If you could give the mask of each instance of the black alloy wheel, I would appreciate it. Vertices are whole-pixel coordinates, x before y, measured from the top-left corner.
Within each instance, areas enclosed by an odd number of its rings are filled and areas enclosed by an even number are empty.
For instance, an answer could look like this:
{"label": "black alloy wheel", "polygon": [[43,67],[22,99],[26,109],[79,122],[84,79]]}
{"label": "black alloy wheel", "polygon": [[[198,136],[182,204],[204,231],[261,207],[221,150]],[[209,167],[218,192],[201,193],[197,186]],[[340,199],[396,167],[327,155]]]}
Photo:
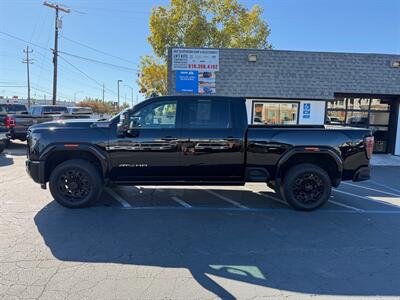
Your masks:
{"label": "black alloy wheel", "polygon": [[93,164],[84,160],[76,159],[71,159],[57,166],[50,175],[50,190],[55,200],[63,206],[71,208],[78,208],[87,206],[97,200],[100,196],[102,189],[102,183],[101,174]]}
{"label": "black alloy wheel", "polygon": [[331,179],[325,170],[316,165],[310,164],[300,164],[294,166],[287,171],[286,170],[283,182],[283,197],[294,209],[299,210],[310,211],[318,208],[325,204],[329,199],[332,187],[331,183]]}
{"label": "black alloy wheel", "polygon": [[91,186],[89,177],[85,173],[75,169],[65,171],[59,176],[58,185],[58,189],[61,195],[65,198],[72,202],[80,201],[86,197],[90,194]]}

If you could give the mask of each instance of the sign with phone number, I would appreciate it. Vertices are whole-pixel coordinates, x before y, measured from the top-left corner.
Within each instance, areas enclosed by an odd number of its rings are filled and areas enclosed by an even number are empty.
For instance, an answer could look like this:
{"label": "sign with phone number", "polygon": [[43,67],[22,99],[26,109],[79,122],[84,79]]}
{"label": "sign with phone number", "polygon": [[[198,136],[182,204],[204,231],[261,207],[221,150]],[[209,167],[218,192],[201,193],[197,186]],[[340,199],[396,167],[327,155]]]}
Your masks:
{"label": "sign with phone number", "polygon": [[186,70],[209,71],[219,71],[219,49],[196,49],[176,48],[172,48],[172,70]]}

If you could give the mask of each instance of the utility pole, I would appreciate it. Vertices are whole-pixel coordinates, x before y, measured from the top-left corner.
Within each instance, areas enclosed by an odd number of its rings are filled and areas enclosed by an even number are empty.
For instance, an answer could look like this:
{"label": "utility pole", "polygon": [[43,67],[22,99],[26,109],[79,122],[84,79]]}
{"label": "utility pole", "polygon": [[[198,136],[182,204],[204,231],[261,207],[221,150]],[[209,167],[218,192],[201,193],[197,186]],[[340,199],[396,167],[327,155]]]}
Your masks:
{"label": "utility pole", "polygon": [[58,32],[60,27],[61,29],[61,21],[59,18],[59,11],[65,12],[66,13],[70,13],[70,9],[60,6],[57,4],[50,3],[46,1],[42,4],[44,5],[51,8],[55,9],[55,34],[54,49],[52,49],[53,53],[53,63],[54,67],[53,80],[53,91],[52,104],[56,106],[57,90],[57,72],[58,52]]}
{"label": "utility pole", "polygon": [[26,54],[26,58],[22,60],[22,63],[25,63],[27,66],[27,86],[28,90],[27,97],[28,103],[28,107],[29,109],[31,104],[30,91],[30,74],[29,65],[33,63],[32,59],[29,58],[29,54],[33,52],[33,49],[29,50],[29,46],[27,46],[26,51],[24,48],[23,52]]}
{"label": "utility pole", "polygon": [[123,81],[121,80],[117,80],[118,90],[118,109],[120,106],[120,83]]}
{"label": "utility pole", "polygon": [[102,95],[102,101],[104,104],[105,99],[104,101],[105,91],[105,86],[103,82]]}

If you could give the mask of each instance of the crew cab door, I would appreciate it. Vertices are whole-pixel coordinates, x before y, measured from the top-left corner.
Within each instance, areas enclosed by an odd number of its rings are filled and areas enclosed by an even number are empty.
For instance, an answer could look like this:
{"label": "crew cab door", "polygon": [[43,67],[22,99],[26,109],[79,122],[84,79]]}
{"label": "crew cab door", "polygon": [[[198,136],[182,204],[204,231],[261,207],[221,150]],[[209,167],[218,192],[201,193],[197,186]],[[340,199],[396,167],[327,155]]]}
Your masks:
{"label": "crew cab door", "polygon": [[124,137],[120,137],[110,140],[108,150],[111,160],[111,176],[112,180],[128,181],[162,181],[175,180],[177,176],[177,169],[179,166],[179,147],[180,129],[178,129],[177,122],[178,101],[172,98],[165,100],[156,100],[151,102],[131,113],[128,116],[130,125],[128,130]]}
{"label": "crew cab door", "polygon": [[225,100],[217,98],[200,98],[196,99],[191,98],[182,100],[182,122],[181,145],[181,172],[186,181],[243,181],[244,173],[244,152],[243,148],[244,136],[244,128],[237,119],[235,124],[234,101]]}

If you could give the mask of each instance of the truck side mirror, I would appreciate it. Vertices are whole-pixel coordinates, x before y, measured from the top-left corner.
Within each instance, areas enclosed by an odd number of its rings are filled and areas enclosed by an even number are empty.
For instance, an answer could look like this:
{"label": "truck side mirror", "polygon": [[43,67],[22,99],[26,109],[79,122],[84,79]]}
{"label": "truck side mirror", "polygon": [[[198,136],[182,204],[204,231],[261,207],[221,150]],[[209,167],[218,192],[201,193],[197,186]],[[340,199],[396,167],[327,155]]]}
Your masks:
{"label": "truck side mirror", "polygon": [[118,123],[117,126],[117,136],[120,137],[124,137],[129,129],[130,124],[129,119],[129,112],[130,111],[126,110],[122,112],[119,117],[120,118]]}

